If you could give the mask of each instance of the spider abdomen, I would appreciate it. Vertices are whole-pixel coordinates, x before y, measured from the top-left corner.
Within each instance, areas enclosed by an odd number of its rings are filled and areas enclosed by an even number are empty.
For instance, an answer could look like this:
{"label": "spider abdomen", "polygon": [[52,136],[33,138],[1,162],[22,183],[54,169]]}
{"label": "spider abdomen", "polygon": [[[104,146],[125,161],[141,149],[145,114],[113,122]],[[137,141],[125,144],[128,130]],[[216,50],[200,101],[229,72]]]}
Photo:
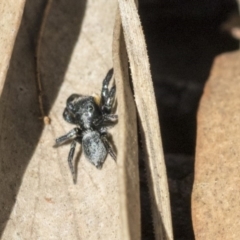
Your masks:
{"label": "spider abdomen", "polygon": [[88,131],[83,134],[82,143],[84,153],[88,160],[99,169],[101,168],[104,162],[107,155],[107,151],[105,146],[103,142],[99,133],[100,132],[94,131]]}

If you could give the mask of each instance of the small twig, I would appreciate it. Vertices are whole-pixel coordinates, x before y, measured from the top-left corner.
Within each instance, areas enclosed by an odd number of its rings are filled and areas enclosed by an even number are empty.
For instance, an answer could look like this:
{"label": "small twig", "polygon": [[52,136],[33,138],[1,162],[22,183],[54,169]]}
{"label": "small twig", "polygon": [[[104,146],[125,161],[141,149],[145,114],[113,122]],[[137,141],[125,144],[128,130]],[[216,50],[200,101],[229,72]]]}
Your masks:
{"label": "small twig", "polygon": [[43,90],[40,72],[40,57],[42,38],[44,30],[46,23],[47,17],[51,8],[52,0],[48,0],[48,1],[45,8],[43,16],[42,21],[38,35],[36,49],[36,54],[35,58],[36,62],[36,75],[37,85],[38,97],[39,107],[41,114],[41,120],[42,118],[45,125],[49,125],[51,121],[50,117],[48,116],[44,110],[43,103],[43,97],[42,99],[43,94]]}

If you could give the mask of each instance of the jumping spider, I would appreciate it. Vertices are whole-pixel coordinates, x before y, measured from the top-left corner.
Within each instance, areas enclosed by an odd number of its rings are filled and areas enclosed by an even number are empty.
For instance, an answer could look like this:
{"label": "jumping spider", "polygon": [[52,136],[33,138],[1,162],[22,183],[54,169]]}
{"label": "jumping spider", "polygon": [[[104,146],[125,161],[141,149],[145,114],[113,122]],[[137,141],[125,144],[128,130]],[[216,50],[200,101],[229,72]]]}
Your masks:
{"label": "jumping spider", "polygon": [[108,153],[110,154],[112,158],[116,161],[116,155],[108,140],[107,125],[111,124],[116,123],[118,116],[110,113],[113,105],[116,89],[114,85],[109,91],[108,86],[110,81],[113,75],[113,71],[111,68],[103,81],[100,102],[98,103],[94,97],[90,96],[85,96],[77,94],[73,94],[67,99],[66,103],[66,107],[63,113],[63,118],[70,123],[78,126],[72,130],[67,134],[56,139],[56,146],[60,145],[70,140],[72,140],[70,151],[68,157],[68,161],[69,165],[73,178],[74,182],[76,181],[75,177],[75,171],[72,162],[77,142],[82,144],[84,154],[87,158],[96,168],[101,169],[104,162]]}

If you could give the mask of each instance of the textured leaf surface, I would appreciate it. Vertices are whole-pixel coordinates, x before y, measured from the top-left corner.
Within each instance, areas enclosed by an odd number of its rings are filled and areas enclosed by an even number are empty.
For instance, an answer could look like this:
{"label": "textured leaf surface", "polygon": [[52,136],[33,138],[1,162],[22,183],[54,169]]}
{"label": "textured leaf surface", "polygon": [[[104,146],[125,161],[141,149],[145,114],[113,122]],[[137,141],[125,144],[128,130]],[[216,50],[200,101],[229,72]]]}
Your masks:
{"label": "textured leaf surface", "polygon": [[[70,146],[65,145],[56,149],[52,147],[56,138],[71,130],[73,126],[65,122],[61,116],[68,96],[73,93],[77,93],[89,95],[100,92],[102,81],[109,69],[113,66],[112,59],[112,50],[113,32],[117,3],[116,1],[53,1],[46,22],[45,29],[43,33],[39,58],[40,66],[40,72],[43,88],[43,106],[46,113],[51,119],[51,125],[43,125],[39,109],[36,79],[35,48],[44,10],[47,1],[26,1],[25,10],[14,48],[9,70],[7,75],[0,102],[0,129],[1,135],[0,156],[1,168],[0,175],[1,179],[0,186],[1,192],[0,203],[1,229],[2,239],[121,239],[120,214],[118,178],[118,165],[108,156],[102,170],[98,170],[86,160],[79,145],[76,152],[77,184],[73,184],[72,177],[68,168],[67,157]],[[110,130],[117,150],[121,149],[118,144],[118,137],[121,132],[118,124]]]}
{"label": "textured leaf surface", "polygon": [[239,96],[240,86],[240,51],[224,54],[216,58],[210,77],[205,87],[199,109],[198,118],[197,141],[196,152],[195,175],[192,199],[192,213],[193,223],[196,240],[215,239],[239,239],[239,233],[240,179],[240,171],[239,164],[240,150],[239,146],[240,138],[240,100]]}

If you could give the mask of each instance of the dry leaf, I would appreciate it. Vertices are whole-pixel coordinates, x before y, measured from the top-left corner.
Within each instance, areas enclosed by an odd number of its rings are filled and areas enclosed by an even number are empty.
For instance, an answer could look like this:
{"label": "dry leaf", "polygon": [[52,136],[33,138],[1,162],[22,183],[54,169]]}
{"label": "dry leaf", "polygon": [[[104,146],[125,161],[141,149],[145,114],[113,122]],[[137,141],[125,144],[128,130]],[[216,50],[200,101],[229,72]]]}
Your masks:
{"label": "dry leaf", "polygon": [[134,0],[125,1],[119,0],[119,6],[123,27],[126,45],[127,47],[133,82],[135,99],[141,125],[143,138],[146,144],[145,150],[149,168],[148,170],[149,176],[149,181],[152,204],[153,220],[156,239],[173,239],[171,216],[170,209],[169,196],[165,164],[163,154],[157,110],[155,97],[154,93],[145,41],[139,18]]}
{"label": "dry leaf", "polygon": [[193,224],[196,240],[215,239],[219,240],[226,239],[239,239],[240,186],[240,171],[239,164],[240,150],[239,146],[240,138],[240,127],[239,123],[240,115],[240,100],[239,96],[240,84],[240,51],[224,54],[217,57],[214,63],[210,77],[205,87],[199,108],[198,119],[195,171],[194,183],[192,197],[192,212]]}
{"label": "dry leaf", "polygon": [[[137,143],[136,114],[132,93],[128,81],[128,62],[121,29],[120,16],[117,10],[117,1],[73,1],[45,1],[37,0],[26,2],[21,25],[16,38],[8,32],[13,25],[13,33],[17,32],[24,1],[18,1],[13,9],[11,4],[2,5],[3,13],[10,7],[12,14],[0,45],[5,57],[1,67],[0,90],[2,89],[0,104],[0,140],[1,164],[0,175],[2,180],[0,184],[1,193],[1,231],[2,239],[122,239],[140,239],[140,215]],[[131,67],[136,101],[143,132],[145,137],[150,167],[150,182],[152,189],[152,204],[155,229],[157,239],[172,239],[172,234],[168,191],[157,114],[143,34],[141,30],[136,8],[132,0],[128,2],[119,1],[120,8]],[[117,112],[119,116],[119,123],[110,131],[118,152],[117,164],[108,156],[103,168],[100,172],[86,160],[80,147],[76,156],[77,184],[73,184],[67,161],[70,145],[65,145],[56,149],[52,147],[56,138],[66,133],[74,127],[62,120],[62,114],[67,97],[73,93],[89,95],[100,92],[102,80],[107,72],[114,65],[117,93]],[[51,125],[43,125],[43,116],[48,116],[51,120]],[[10,66],[6,77],[6,71],[11,57]],[[4,13],[1,22],[7,22]],[[11,50],[16,39],[12,56]],[[132,39],[131,30],[136,35]]]}
{"label": "dry leaf", "polygon": [[20,23],[24,6],[25,2],[25,0],[18,0],[16,1],[1,1],[0,4],[0,30],[1,34],[0,45],[1,60],[0,65],[0,97],[3,88],[5,79],[9,64],[9,62],[12,52],[13,46]]}
{"label": "dry leaf", "polygon": [[[44,93],[42,97],[44,111],[51,119],[51,125],[43,125],[39,108],[36,73],[35,51],[38,33],[42,22],[47,1],[27,1],[20,29],[17,38],[1,98],[0,112],[1,152],[1,199],[1,229],[2,239],[121,239],[122,229],[121,224],[128,226],[121,220],[120,215],[124,208],[128,215],[126,204],[120,204],[120,197],[128,201],[126,192],[128,188],[123,180],[118,178],[124,176],[126,171],[122,158],[126,156],[126,152],[130,146],[132,151],[127,160],[130,162],[134,158],[130,168],[135,189],[131,196],[135,196],[134,202],[136,213],[136,233],[139,237],[140,230],[137,154],[136,126],[134,106],[132,102],[131,113],[122,115],[121,111],[126,110],[126,103],[121,102],[124,98],[123,86],[118,88],[121,75],[120,70],[116,71],[117,95],[117,109],[121,107],[119,114],[119,124],[110,130],[119,155],[117,164],[108,156],[101,172],[93,166],[83,156],[80,146],[77,150],[77,184],[74,186],[67,160],[70,145],[65,145],[56,149],[52,147],[56,138],[67,132],[74,127],[65,122],[61,116],[68,96],[73,93],[77,93],[89,95],[100,92],[102,81],[109,69],[113,66],[112,59],[112,41],[117,2],[113,1],[67,1],[53,1],[47,17],[38,57],[40,66],[38,70],[40,74]],[[126,149],[122,148],[126,137],[131,137],[131,143]],[[125,130],[126,124],[131,124],[131,132]],[[114,59],[117,66],[119,60]],[[128,76],[126,71],[124,77]]]}

